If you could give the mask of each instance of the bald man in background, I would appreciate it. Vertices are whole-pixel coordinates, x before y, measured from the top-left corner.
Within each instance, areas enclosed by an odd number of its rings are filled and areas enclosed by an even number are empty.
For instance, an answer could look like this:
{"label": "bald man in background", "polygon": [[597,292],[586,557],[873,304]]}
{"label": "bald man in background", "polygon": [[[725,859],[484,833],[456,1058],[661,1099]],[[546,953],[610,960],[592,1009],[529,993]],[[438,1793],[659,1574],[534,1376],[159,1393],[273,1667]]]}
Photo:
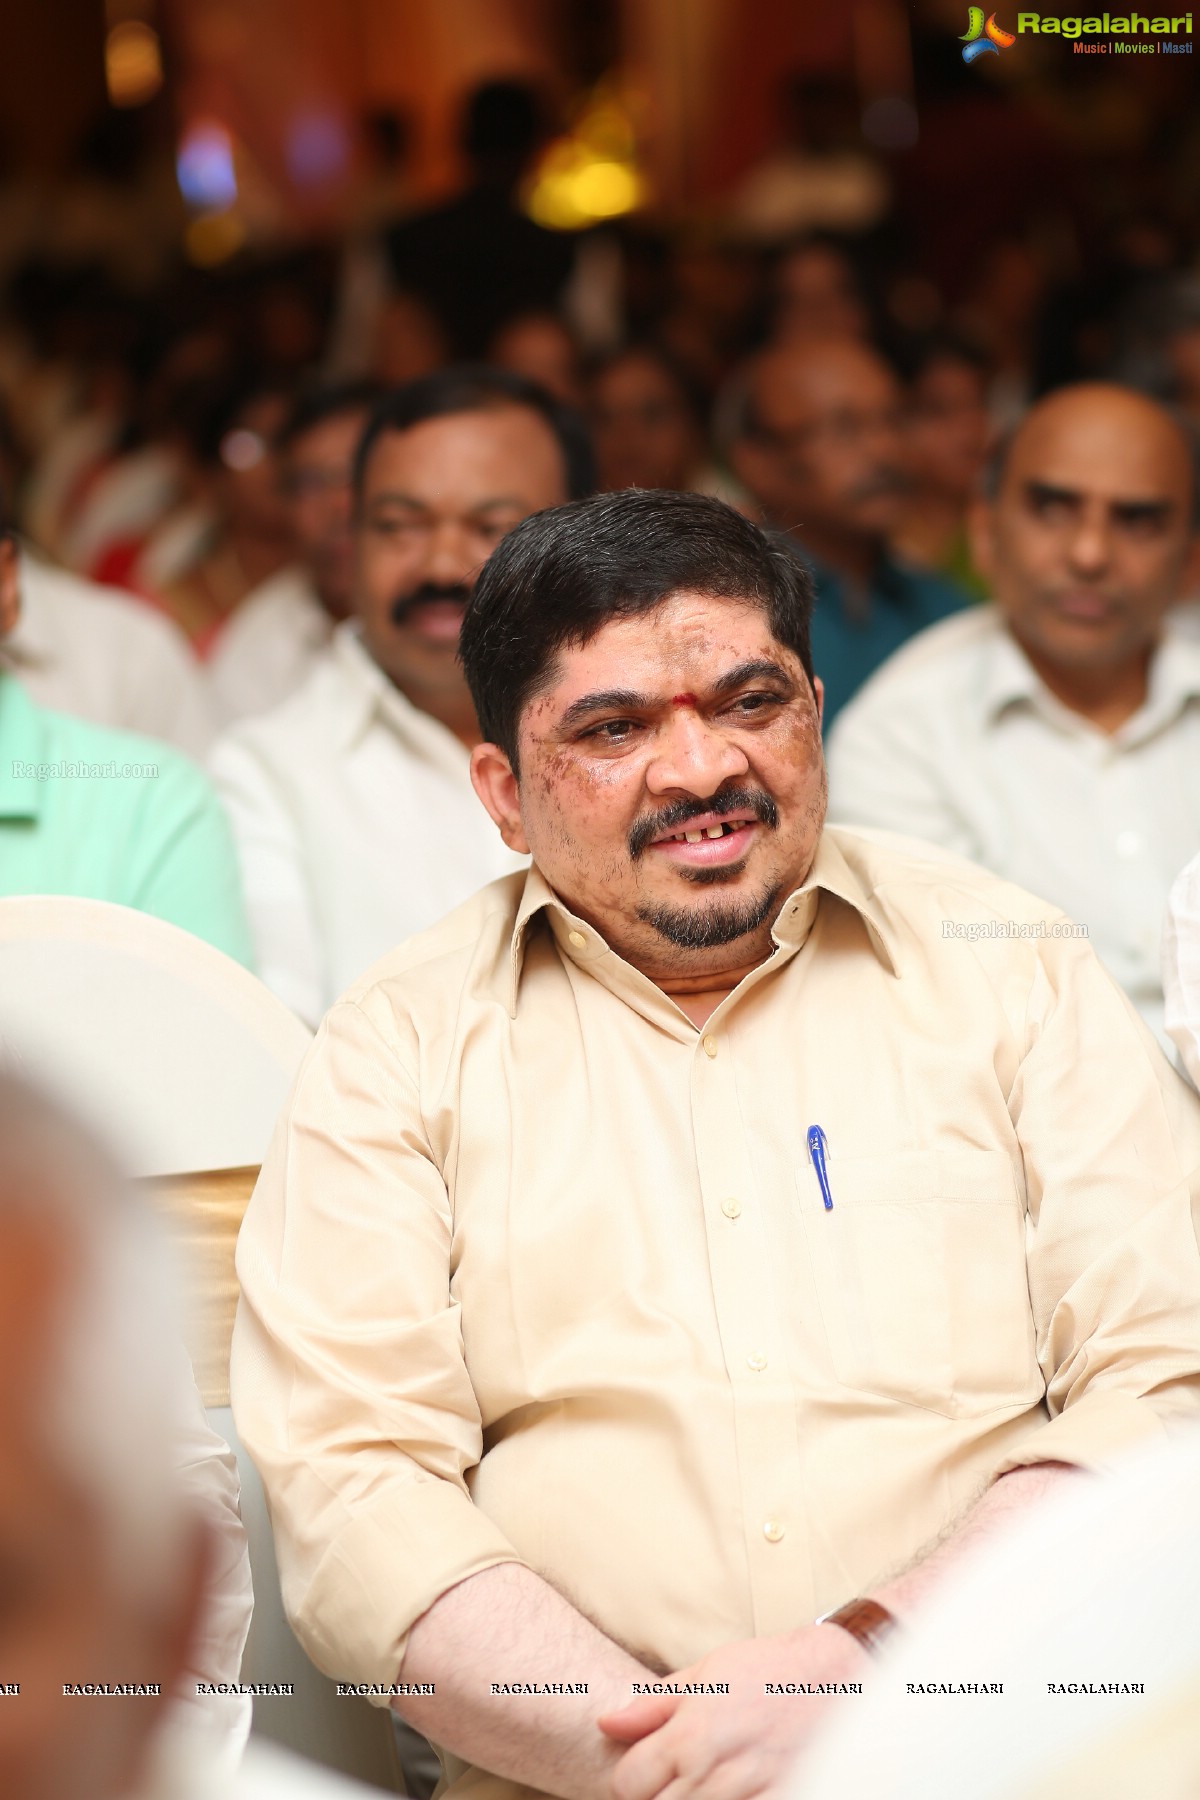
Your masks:
{"label": "bald man in background", "polygon": [[732,466],[768,523],[787,533],[813,573],[817,595],[812,624],[813,658],[825,686],[825,728],[873,671],[912,635],[966,605],[970,596],[953,582],[895,557],[888,542],[900,525],[907,491],[899,380],[879,354],[859,340],[806,338],[767,349],[747,367],[730,450]]}
{"label": "bald man in background", "polygon": [[1200,611],[1181,604],[1200,579],[1196,448],[1186,428],[1163,407],[1134,391],[1107,383],[1059,389],[1035,406],[992,462],[988,489],[971,522],[974,559],[991,584],[995,602],[923,633],[889,662],[844,712],[829,742],[830,814],[837,822],[885,827],[937,842],[1040,894],[1079,923],[1152,1028],[1162,1036],[1161,921],[1171,881],[1200,845]]}

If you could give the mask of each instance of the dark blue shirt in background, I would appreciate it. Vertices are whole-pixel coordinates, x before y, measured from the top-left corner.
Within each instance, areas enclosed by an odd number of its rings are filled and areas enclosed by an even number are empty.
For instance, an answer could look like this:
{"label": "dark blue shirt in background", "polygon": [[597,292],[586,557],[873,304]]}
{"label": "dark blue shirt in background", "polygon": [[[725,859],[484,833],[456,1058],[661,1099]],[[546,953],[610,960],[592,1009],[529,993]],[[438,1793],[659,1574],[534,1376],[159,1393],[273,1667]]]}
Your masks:
{"label": "dark blue shirt in background", "polygon": [[848,613],[844,603],[844,578],[797,545],[793,545],[814,576],[816,596],[811,632],[814,669],[825,685],[823,728],[826,733],[837,713],[881,663],[916,633],[974,602],[971,595],[945,578],[884,556],[875,569],[862,612]]}

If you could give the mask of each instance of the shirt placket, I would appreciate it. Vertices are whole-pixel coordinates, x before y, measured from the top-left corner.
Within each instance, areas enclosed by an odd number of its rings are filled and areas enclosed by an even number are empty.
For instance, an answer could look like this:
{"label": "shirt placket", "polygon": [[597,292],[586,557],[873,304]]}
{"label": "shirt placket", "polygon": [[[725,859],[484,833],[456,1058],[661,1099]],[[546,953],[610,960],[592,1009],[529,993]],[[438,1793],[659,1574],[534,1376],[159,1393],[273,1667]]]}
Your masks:
{"label": "shirt placket", "polygon": [[718,1330],[731,1389],[737,1494],[743,1533],[755,1636],[795,1629],[812,1618],[814,1607],[810,1560],[803,1523],[796,1398],[788,1363],[787,1336],[775,1302],[778,1283],[772,1278],[767,1220],[753,1178],[754,1164],[735,1078],[735,1056],[728,1015],[722,1006],[699,1037],[693,1053],[690,1084],[695,1152],[702,1192],[709,1261]]}

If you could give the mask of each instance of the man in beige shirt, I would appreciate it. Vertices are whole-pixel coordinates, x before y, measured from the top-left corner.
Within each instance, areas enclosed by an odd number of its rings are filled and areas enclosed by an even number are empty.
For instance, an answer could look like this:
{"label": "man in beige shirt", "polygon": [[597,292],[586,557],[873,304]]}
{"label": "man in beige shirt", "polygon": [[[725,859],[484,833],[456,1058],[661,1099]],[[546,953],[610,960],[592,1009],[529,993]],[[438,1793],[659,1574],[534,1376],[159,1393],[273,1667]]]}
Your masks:
{"label": "man in beige shirt", "polygon": [[506,843],[535,867],[499,881],[379,964],[328,1013],[282,1120],[243,1229],[233,1388],[239,1424],[269,1486],[287,1605],[312,1656],[339,1679],[368,1684],[441,1745],[453,1794],[730,1800],[773,1791],[828,1695],[870,1679],[870,1647],[996,1523],[1200,1411],[1200,1267],[1186,1178],[1200,1160],[1200,1111],[1086,943],[1042,901],[942,852],[823,826],[825,791],[805,573],[746,519],[704,496],[630,491],[558,508],[520,524],[489,559],[467,611],[460,644],[484,739],[471,755],[474,784]]}

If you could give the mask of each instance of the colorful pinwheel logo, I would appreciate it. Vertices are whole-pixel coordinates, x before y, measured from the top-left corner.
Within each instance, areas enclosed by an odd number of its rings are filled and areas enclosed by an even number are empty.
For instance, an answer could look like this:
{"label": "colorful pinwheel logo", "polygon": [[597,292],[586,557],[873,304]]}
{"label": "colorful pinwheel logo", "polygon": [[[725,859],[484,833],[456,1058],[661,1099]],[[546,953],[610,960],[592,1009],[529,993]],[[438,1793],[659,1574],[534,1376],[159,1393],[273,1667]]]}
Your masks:
{"label": "colorful pinwheel logo", "polygon": [[1015,41],[1015,36],[998,26],[994,13],[985,18],[983,7],[971,5],[968,9],[968,29],[960,40],[964,45],[962,53],[964,61],[969,64],[985,53],[997,53],[1000,49],[1010,47]]}

